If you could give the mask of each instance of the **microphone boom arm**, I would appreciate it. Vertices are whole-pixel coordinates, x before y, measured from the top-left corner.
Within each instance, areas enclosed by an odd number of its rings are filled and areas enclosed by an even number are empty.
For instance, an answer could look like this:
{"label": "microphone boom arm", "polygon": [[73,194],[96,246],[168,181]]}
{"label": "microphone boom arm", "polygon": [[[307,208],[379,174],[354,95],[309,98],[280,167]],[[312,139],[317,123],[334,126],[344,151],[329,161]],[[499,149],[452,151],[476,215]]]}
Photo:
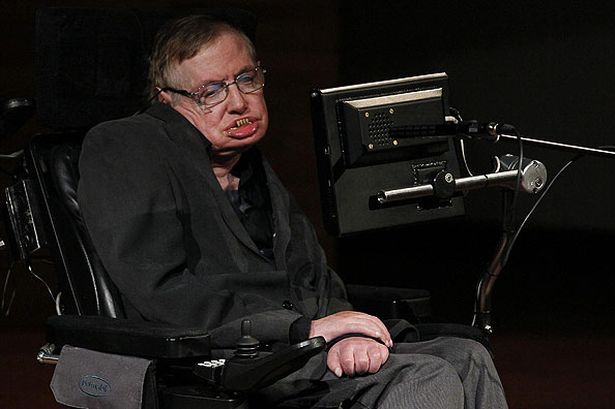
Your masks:
{"label": "microphone boom arm", "polygon": [[[383,205],[401,201],[405,201],[425,197],[437,196],[441,197],[446,195],[439,195],[439,186],[443,183],[453,187],[452,192],[461,192],[490,187],[504,187],[515,189],[519,171],[518,169],[514,169],[455,179],[451,172],[446,171],[441,175],[439,174],[435,179],[441,178],[441,184],[434,180],[434,183],[389,190],[381,190],[376,194],[376,198],[379,204]],[[521,179],[520,188],[524,191],[530,193],[536,193],[542,189],[546,184],[546,168],[542,163],[536,160],[530,160],[521,170]]]}
{"label": "microphone boom arm", "polygon": [[[540,161],[525,159],[519,167],[518,158],[511,155],[505,155],[498,158],[500,171],[456,179],[449,171],[443,170],[436,175],[431,184],[427,184],[397,189],[379,191],[376,195],[377,202],[381,205],[433,196],[443,199],[450,199],[455,193],[484,188],[497,186],[511,189],[505,192],[505,199],[511,195],[511,190],[518,189],[528,193],[538,193],[546,186],[547,174],[545,166]],[[509,250],[512,240],[513,232],[505,228],[494,257],[488,268],[479,281],[476,294],[472,326],[479,328],[488,335],[492,333],[491,316],[491,296],[495,283],[506,261],[505,255]]]}

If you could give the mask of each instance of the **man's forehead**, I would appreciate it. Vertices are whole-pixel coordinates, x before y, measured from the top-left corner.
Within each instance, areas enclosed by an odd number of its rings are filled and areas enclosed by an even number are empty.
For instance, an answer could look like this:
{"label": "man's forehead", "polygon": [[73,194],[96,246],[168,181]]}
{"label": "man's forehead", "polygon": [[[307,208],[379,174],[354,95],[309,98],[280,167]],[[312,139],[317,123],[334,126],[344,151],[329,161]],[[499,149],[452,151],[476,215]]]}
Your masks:
{"label": "man's forehead", "polygon": [[224,32],[211,41],[203,45],[196,54],[195,56],[180,63],[176,67],[176,72],[184,77],[189,81],[201,84],[208,81],[215,81],[232,79],[239,74],[254,67],[256,63],[253,58],[250,46],[243,37],[233,32]]}

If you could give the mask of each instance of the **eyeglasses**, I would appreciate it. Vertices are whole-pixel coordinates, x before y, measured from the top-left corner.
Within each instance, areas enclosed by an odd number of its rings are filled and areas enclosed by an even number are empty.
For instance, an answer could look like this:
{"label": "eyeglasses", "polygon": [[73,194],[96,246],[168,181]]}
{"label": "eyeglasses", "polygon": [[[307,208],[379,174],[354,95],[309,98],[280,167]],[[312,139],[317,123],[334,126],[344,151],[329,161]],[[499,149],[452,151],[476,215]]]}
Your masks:
{"label": "eyeglasses", "polygon": [[184,90],[167,87],[161,89],[160,91],[166,91],[171,92],[188,97],[195,101],[198,105],[210,108],[223,102],[227,97],[229,93],[229,86],[235,84],[241,93],[246,94],[253,93],[263,88],[265,84],[265,76],[266,70],[258,65],[252,69],[244,72],[237,75],[232,82],[218,81],[205,83],[192,92]]}

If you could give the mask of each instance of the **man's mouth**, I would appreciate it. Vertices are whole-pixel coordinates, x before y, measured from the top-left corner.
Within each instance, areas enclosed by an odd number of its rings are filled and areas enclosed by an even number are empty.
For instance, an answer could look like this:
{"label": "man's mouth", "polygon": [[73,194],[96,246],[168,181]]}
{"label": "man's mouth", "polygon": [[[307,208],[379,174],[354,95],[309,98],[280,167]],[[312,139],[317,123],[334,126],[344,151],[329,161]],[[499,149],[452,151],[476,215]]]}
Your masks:
{"label": "man's mouth", "polygon": [[244,126],[253,123],[247,118],[242,118],[244,119],[237,120],[234,127],[229,128],[227,131],[234,131]]}
{"label": "man's mouth", "polygon": [[258,127],[257,123],[252,123],[249,118],[244,118],[236,121],[235,126],[230,128],[225,131],[227,135],[236,138],[244,138],[250,136],[255,132]]}

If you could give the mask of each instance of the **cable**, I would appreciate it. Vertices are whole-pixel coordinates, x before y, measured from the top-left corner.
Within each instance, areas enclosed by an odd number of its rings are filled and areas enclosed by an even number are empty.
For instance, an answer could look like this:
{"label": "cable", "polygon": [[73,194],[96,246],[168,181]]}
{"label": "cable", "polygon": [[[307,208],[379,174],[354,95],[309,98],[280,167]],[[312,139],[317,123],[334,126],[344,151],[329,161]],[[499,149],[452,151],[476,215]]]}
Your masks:
{"label": "cable", "polygon": [[163,92],[163,89],[156,87],[156,91],[146,102],[139,110],[135,112],[132,116],[135,116],[141,114],[147,110],[154,101],[159,95],[159,94]]}
{"label": "cable", "polygon": [[544,190],[536,201],[532,207],[528,212],[523,220],[519,225],[514,233],[513,237],[510,241],[505,255],[503,259],[504,264],[507,261],[513,246],[517,239],[521,231],[531,216],[538,206],[542,201],[554,183],[565,170],[584,155],[581,154],[574,157],[564,165],[552,179],[550,183],[546,186]]}
{"label": "cable", "polygon": [[54,296],[53,292],[50,287],[46,282],[44,279],[43,279],[32,270],[31,265],[29,261],[25,261],[26,268],[27,268],[31,275],[32,275],[42,283],[46,289],[50,296],[53,304],[55,305],[56,301],[56,297]]}
{"label": "cable", "polygon": [[[0,314],[5,317],[8,317],[14,300],[16,296],[16,289],[13,289],[10,298],[7,303],[7,294],[10,278],[12,275],[17,262],[18,261],[13,261],[8,270],[4,281],[1,300],[0,301]],[[59,315],[61,310],[60,305],[60,301],[61,291],[54,297],[53,292],[47,282],[41,277],[33,271],[29,260],[24,260],[24,263],[29,273],[42,283],[50,296],[55,307]],[[36,261],[53,264],[50,261],[42,258],[34,258]]]}
{"label": "cable", "polygon": [[55,307],[57,315],[63,315],[61,305],[61,298],[62,292],[60,291],[55,298]]}
{"label": "cable", "polygon": [[517,136],[519,151],[518,158],[518,166],[517,179],[513,195],[509,212],[508,211],[509,216],[508,220],[504,220],[504,228],[509,231],[514,223],[515,217],[517,204],[520,191],[522,177],[521,168],[523,161],[524,154],[522,138],[520,133],[514,126],[508,125],[503,125],[510,128],[510,131],[514,132],[515,136]]}
{"label": "cable", "polygon": [[[467,159],[465,148],[465,143],[463,138],[459,138],[459,144],[462,162],[466,171],[469,176],[474,176],[473,172],[470,169]],[[453,107],[449,107],[449,111],[458,123],[463,121],[460,111]]]}
{"label": "cable", "polygon": [[[552,179],[550,183],[546,186],[544,190],[536,201],[532,207],[528,212],[523,220],[519,225],[516,230],[512,238],[509,243],[507,251],[504,257],[504,263],[506,262],[514,244],[516,241],[521,231],[531,216],[542,201],[553,185],[563,172],[567,169],[579,159],[585,156],[584,154],[578,154],[565,164]],[[599,149],[611,150],[615,150],[615,146],[607,145],[599,146]]]}
{"label": "cable", "polygon": [[6,292],[8,288],[8,284],[14,267],[16,263],[14,260],[7,271],[6,278],[3,286],[2,297],[1,301],[0,310],[3,316],[8,317],[14,299],[16,294],[16,290],[14,288],[10,299],[6,305],[6,309],[5,306],[6,296]]}
{"label": "cable", "polygon": [[460,139],[459,143],[460,147],[460,150],[463,164],[466,171],[469,176],[474,176],[469,167],[466,155],[465,148],[465,144],[463,139]]}

